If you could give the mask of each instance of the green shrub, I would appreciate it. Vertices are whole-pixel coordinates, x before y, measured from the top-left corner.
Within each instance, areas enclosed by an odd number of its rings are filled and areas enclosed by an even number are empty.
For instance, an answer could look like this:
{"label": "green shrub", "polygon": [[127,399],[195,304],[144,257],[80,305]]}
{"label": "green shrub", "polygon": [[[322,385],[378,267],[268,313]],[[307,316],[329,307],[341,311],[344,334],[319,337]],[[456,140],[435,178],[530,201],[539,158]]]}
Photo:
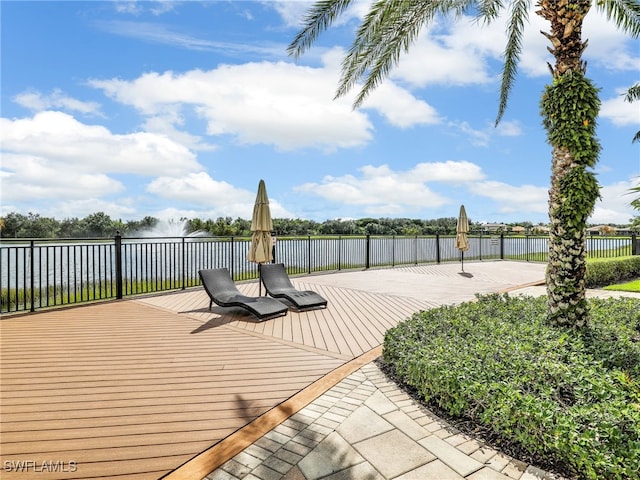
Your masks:
{"label": "green shrub", "polygon": [[626,257],[612,258],[593,260],[588,260],[586,268],[586,275],[585,279],[587,288],[597,288],[637,278],[640,278],[640,256],[630,256]]}
{"label": "green shrub", "polygon": [[612,299],[592,302],[590,328],[584,333],[551,327],[545,323],[545,299],[491,295],[478,297],[478,301],[421,312],[387,332],[384,343],[383,358],[391,372],[416,391],[428,403],[437,405],[451,415],[470,419],[504,440],[517,444],[530,454],[549,462],[563,465],[574,474],[591,479],[636,479],[640,466],[640,350],[639,345],[640,299]]}

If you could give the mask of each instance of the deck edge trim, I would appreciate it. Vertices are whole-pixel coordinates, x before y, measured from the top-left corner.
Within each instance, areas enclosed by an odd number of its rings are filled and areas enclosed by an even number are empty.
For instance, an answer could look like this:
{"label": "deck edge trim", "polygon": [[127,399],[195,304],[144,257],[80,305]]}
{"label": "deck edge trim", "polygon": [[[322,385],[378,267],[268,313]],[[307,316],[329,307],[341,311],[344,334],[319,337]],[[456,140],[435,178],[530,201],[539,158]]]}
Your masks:
{"label": "deck edge trim", "polygon": [[382,354],[382,344],[333,370],[291,397],[273,408],[243,427],[160,478],[164,480],[192,480],[196,478],[203,478],[222,465],[281,423],[299,411],[345,378],[365,365],[373,361]]}

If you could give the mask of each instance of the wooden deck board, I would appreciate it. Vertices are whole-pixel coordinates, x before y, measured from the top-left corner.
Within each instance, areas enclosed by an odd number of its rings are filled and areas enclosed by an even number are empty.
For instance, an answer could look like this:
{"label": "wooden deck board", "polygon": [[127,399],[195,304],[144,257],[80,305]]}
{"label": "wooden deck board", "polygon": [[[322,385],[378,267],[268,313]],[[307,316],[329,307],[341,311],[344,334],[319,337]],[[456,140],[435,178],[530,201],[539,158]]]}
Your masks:
{"label": "wooden deck board", "polygon": [[[309,285],[295,278],[297,288],[315,290],[329,300],[328,308],[301,312],[291,311],[286,316],[260,323],[242,309],[209,308],[209,299],[201,287],[170,294],[51,311],[0,320],[1,387],[0,453],[3,462],[37,458],[77,462],[77,471],[60,474],[38,473],[38,478],[97,478],[156,479],[215,444],[353,358],[381,344],[385,329],[429,304],[415,300],[388,297],[322,285]],[[256,281],[238,285],[247,296],[259,294]],[[32,478],[29,474],[4,471],[1,478]]]}

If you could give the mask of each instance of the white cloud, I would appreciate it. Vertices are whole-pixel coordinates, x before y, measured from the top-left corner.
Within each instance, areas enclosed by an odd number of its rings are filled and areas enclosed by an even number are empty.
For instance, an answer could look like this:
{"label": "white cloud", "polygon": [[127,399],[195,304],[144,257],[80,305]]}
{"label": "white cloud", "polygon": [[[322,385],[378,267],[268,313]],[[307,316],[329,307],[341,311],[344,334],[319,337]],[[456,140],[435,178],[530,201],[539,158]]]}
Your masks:
{"label": "white cloud", "polygon": [[110,178],[106,175],[101,173],[91,173],[64,166],[40,157],[33,157],[25,155],[3,154],[2,169],[3,174],[1,179],[3,202],[8,201],[13,202],[35,200],[58,199],[62,198],[75,199],[112,194],[123,190],[123,185],[118,181]]}
{"label": "white cloud", "polygon": [[522,213],[524,217],[529,213],[546,213],[548,210],[547,206],[548,202],[548,187],[542,187],[531,185],[526,185],[516,186],[497,181],[484,181],[476,183],[470,185],[470,190],[475,194],[492,200],[496,202],[498,211],[503,214]]}
{"label": "white cloud", "polygon": [[596,9],[592,9],[585,19],[583,29],[583,39],[588,39],[589,43],[583,55],[588,62],[611,71],[640,71],[640,57],[639,52],[640,46],[638,40],[631,40],[629,36],[615,26],[614,22],[606,19],[605,15]]}
{"label": "white cloud", "polygon": [[124,192],[125,185],[113,175],[132,174],[149,176],[164,175],[181,175],[201,168],[191,151],[165,137],[143,132],[134,133],[126,135],[114,134],[104,127],[84,124],[65,113],[46,111],[32,117],[15,120],[0,118],[0,128],[2,139],[2,164],[0,180],[3,204],[39,201],[44,205],[56,205],[56,219],[66,212],[75,216],[92,208],[102,211],[108,207],[110,212],[129,212],[133,209],[100,199]]}
{"label": "white cloud", "polygon": [[207,173],[201,172],[199,173],[191,173],[182,177],[169,177],[163,176],[155,179],[147,185],[146,191],[162,197],[194,204],[210,206],[220,204],[228,204],[237,203],[251,205],[256,195],[246,190],[238,189],[226,182],[213,180]]}
{"label": "white cloud", "polygon": [[[493,200],[497,206],[497,210],[503,217],[513,214],[520,214],[524,219],[534,214],[548,213],[548,187],[542,187],[531,185],[523,185],[517,186],[495,181],[484,181],[471,184],[469,188],[474,194]],[[594,212],[587,222],[592,223],[608,223],[627,224],[634,214],[629,204],[634,197],[628,192],[632,186],[637,185],[637,181],[630,180],[602,186],[601,191],[601,199],[596,204]]]}
{"label": "white cloud", "polygon": [[147,132],[171,139],[173,142],[186,147],[191,150],[198,151],[213,151],[218,149],[217,145],[210,143],[204,141],[202,137],[191,133],[182,127],[184,126],[184,120],[180,117],[172,114],[165,116],[159,115],[147,118],[142,125],[143,130]]}
{"label": "white cloud", "polygon": [[116,0],[113,4],[115,8],[116,12],[123,14],[132,14],[136,15],[141,13],[142,9],[141,4],[135,0]]}
{"label": "white cloud", "polygon": [[491,135],[491,131],[486,128],[482,130],[474,129],[467,121],[450,121],[448,125],[462,133],[471,144],[475,146],[488,147]]}
{"label": "white cloud", "polygon": [[631,193],[630,189],[638,185],[638,178],[606,185],[601,187],[600,193],[602,198],[596,203],[593,214],[589,219],[589,223],[600,224],[606,224],[610,223],[621,224],[628,224],[631,218],[638,213],[631,208],[630,203],[638,194]]}
{"label": "white cloud", "polygon": [[[478,23],[473,17],[462,16],[454,20],[448,19],[441,19],[428,30],[424,30],[408,53],[402,57],[398,66],[391,74],[392,78],[407,82],[412,86],[421,87],[430,85],[461,86],[491,84],[498,84],[503,65],[503,55],[507,40],[506,33],[506,16],[502,15],[489,24]],[[549,43],[539,32],[548,28],[543,19],[531,12],[529,22],[525,24],[521,53],[518,67],[520,71],[530,76],[549,75],[546,63],[551,57],[546,48]]]}
{"label": "white cloud", "polygon": [[121,200],[115,201],[108,201],[93,197],[86,196],[88,198],[80,199],[66,200],[63,196],[61,200],[51,203],[40,212],[42,216],[55,218],[59,220],[67,218],[83,218],[89,215],[99,212],[105,212],[113,219],[132,219],[139,220],[140,218],[136,209]]}
{"label": "white cloud", "polygon": [[[83,124],[68,114],[52,111],[37,113],[34,117],[14,120],[0,119],[0,130],[2,134],[2,152],[23,156],[39,158],[43,165],[49,165],[61,174],[70,171],[77,173],[131,173],[143,175],[177,175],[187,172],[201,169],[193,153],[183,146],[176,143],[165,137],[145,132],[138,132],[127,134],[114,134],[103,126]],[[11,168],[20,168],[19,162],[15,162]]]}
{"label": "white cloud", "polygon": [[478,26],[470,24],[470,19],[464,17],[460,22],[445,30],[439,25],[435,25],[429,32],[423,31],[419,38],[406,55],[402,56],[397,67],[391,73],[390,77],[417,87],[438,84],[450,86],[461,86],[475,84],[485,84],[494,80],[488,70],[487,57],[491,50],[495,49],[495,44],[486,45],[478,41],[486,31],[478,32]]}
{"label": "white cloud", "polygon": [[384,215],[401,214],[426,208],[437,208],[453,201],[428,187],[428,183],[441,183],[460,184],[481,179],[485,176],[478,166],[469,162],[448,162],[421,163],[407,171],[394,171],[387,165],[376,166],[368,165],[360,168],[361,176],[347,175],[339,177],[326,176],[320,183],[307,183],[295,188],[296,191],[319,196],[331,202],[343,204],[363,206],[366,213],[373,215]]}
{"label": "white cloud", "polygon": [[[273,7],[281,17],[286,27],[291,27],[298,28],[302,27],[304,18],[309,10],[315,3],[313,0],[269,0],[262,3]],[[356,1],[351,4],[343,13],[340,17],[335,20],[334,26],[338,26],[346,24],[354,20],[361,20],[369,9],[370,2],[364,1]]]}
{"label": "white cloud", "polygon": [[504,120],[495,128],[497,134],[501,136],[509,136],[509,137],[522,135],[522,128],[519,121],[508,121]]}
{"label": "white cloud", "polygon": [[211,71],[192,70],[183,74],[175,74],[171,72],[146,74],[130,82],[119,80],[92,81],[92,85],[121,102],[135,107],[144,115],[150,117],[179,118],[179,108],[190,105],[207,123],[207,133],[211,135],[231,135],[239,144],[269,144],[283,150],[312,147],[328,150],[361,146],[371,141],[373,125],[362,111],[353,111],[348,99],[333,100],[337,76],[333,69],[304,67],[282,62],[274,63],[263,62],[238,65],[222,65]]}
{"label": "white cloud", "polygon": [[628,102],[624,100],[624,96],[625,90],[620,89],[615,93],[619,94],[615,97],[602,101],[600,112],[600,117],[609,119],[615,126],[640,125],[640,102]]}
{"label": "white cloud", "polygon": [[414,126],[420,124],[437,124],[441,122],[441,119],[434,108],[425,102],[417,99],[406,90],[399,87],[389,80],[381,85],[368,96],[363,105],[364,109],[373,109],[378,110],[380,114],[384,116],[390,124],[400,128],[405,128]]}
{"label": "white cloud", "polygon": [[485,178],[485,175],[482,171],[481,167],[471,162],[465,161],[445,161],[443,162],[431,162],[420,163],[403,174],[400,179],[406,181],[416,180],[422,182],[438,182],[452,184],[460,184],[470,182],[479,181]]}
{"label": "white cloud", "polygon": [[100,111],[100,104],[94,101],[86,102],[71,97],[65,94],[61,90],[57,89],[48,95],[45,95],[40,92],[34,91],[27,91],[16,95],[13,99],[14,102],[26,108],[35,112],[52,109],[62,109],[67,111],[100,116],[103,116]]}
{"label": "white cloud", "polygon": [[274,1],[265,1],[264,4],[270,6],[275,9],[280,16],[286,27],[301,28],[303,24],[303,20],[307,12],[313,5],[313,1],[283,1],[278,0]]}
{"label": "white cloud", "polygon": [[[506,44],[506,24],[507,18],[505,13],[488,25],[477,23],[473,17],[462,16],[453,20],[440,19],[427,30],[423,30],[418,39],[406,55],[402,56],[398,65],[391,73],[391,78],[418,87],[432,85],[461,86],[475,84],[497,83],[503,66],[503,54]],[[640,67],[640,57],[638,53],[638,43],[619,30],[600,13],[594,10],[586,17],[582,36],[590,42],[584,54],[585,60],[614,71],[637,71]],[[540,32],[550,30],[550,24],[534,12],[534,7],[529,13],[529,20],[525,25],[518,70],[531,77],[549,76],[547,62],[553,63],[553,58],[546,48],[552,45]]]}
{"label": "white cloud", "polygon": [[[145,42],[170,46],[187,50],[209,52],[222,52],[228,56],[256,55],[269,58],[282,58],[286,56],[286,45],[264,42],[253,44],[211,40],[207,38],[194,36],[191,32],[176,31],[173,27],[157,23],[130,21],[113,20],[95,22],[96,27],[110,34],[137,39]],[[203,32],[204,35],[211,32]]]}
{"label": "white cloud", "polygon": [[478,147],[489,147],[492,139],[496,135],[504,137],[514,137],[523,135],[521,124],[517,121],[510,121],[502,120],[497,127],[492,123],[485,123],[483,127],[478,129],[473,127],[466,121],[449,121],[446,126],[450,127],[449,132],[451,135],[462,136],[472,145]]}
{"label": "white cloud", "polygon": [[[201,216],[204,212],[212,218],[223,216],[250,218],[253,210],[256,193],[235,187],[227,182],[214,180],[207,173],[201,172],[187,175],[179,178],[169,177],[159,177],[148,184],[146,190],[150,193],[178,204],[188,204],[198,208],[190,210],[182,210],[183,213],[189,211],[189,215],[181,215],[191,217]],[[272,217],[287,218],[294,217],[277,200],[269,198]],[[169,215],[166,210],[161,218],[176,218],[176,211],[171,210]]]}
{"label": "white cloud", "polygon": [[114,5],[116,12],[123,14],[138,15],[147,10],[154,15],[159,15],[174,10],[176,4],[176,0],[149,0],[145,1],[133,0],[115,0]]}

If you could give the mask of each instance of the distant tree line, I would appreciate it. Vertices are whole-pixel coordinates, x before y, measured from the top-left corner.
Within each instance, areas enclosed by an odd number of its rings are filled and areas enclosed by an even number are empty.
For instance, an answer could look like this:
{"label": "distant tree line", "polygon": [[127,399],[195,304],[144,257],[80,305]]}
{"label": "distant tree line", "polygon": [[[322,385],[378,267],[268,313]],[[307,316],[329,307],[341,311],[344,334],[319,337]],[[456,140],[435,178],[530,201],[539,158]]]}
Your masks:
{"label": "distant tree line", "polygon": [[[147,215],[141,220],[115,220],[103,212],[94,213],[82,219],[74,218],[60,220],[31,213],[27,215],[12,212],[0,218],[0,238],[106,238],[115,236],[117,231],[126,237],[149,236],[162,224],[161,220]],[[326,235],[413,235],[456,234],[457,217],[447,217],[427,220],[402,218],[365,218],[354,220],[333,219],[320,222],[302,219],[280,218],[273,219],[274,232],[279,236]],[[173,224],[184,226],[184,230],[174,235],[188,235],[198,232],[212,236],[250,236],[251,221],[241,218],[219,217],[215,219],[192,219],[182,218]],[[530,222],[525,221],[506,225],[493,233],[509,233],[511,225],[524,227],[527,232],[535,231],[535,226]],[[480,225],[470,222],[472,232],[480,230]]]}
{"label": "distant tree line", "polygon": [[[114,237],[118,231],[124,236],[140,236],[154,231],[162,222],[155,217],[147,216],[140,220],[130,220],[125,222],[113,219],[104,212],[95,213],[83,218],[72,218],[60,220],[31,213],[26,215],[12,212],[0,218],[0,237],[5,238],[99,238]],[[337,219],[320,222],[302,219],[280,218],[273,219],[274,231],[280,236],[317,235],[398,235],[451,234],[455,233],[457,219],[453,217],[428,220],[397,218],[364,218],[356,220],[347,220]],[[181,218],[178,223],[185,226],[182,234],[186,235],[200,232],[213,236],[250,236],[251,221],[242,218],[220,217],[216,219],[193,219]]]}

